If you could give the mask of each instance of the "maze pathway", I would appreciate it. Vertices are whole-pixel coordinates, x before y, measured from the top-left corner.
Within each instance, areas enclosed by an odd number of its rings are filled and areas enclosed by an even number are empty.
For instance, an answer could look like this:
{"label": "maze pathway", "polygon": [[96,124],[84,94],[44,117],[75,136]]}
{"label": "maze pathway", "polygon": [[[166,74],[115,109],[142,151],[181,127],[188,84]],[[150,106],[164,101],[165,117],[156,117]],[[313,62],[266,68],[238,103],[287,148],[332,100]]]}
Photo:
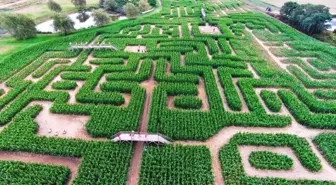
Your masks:
{"label": "maze pathway", "polygon": [[[336,58],[335,48],[314,40],[265,15],[255,12],[252,7],[238,0],[210,1],[175,1],[162,0],[162,11],[145,15],[141,18],[83,32],[28,48],[3,60],[4,70],[0,70],[0,147],[3,152],[25,152],[34,155],[57,156],[79,158],[77,174],[71,171],[71,184],[219,184],[335,184],[336,120],[336,66],[334,62]],[[136,143],[111,142],[111,137],[122,131],[128,132],[120,136],[127,140],[130,133],[154,133],[150,137],[165,135],[173,140],[169,144],[162,146],[147,144],[136,135]],[[38,173],[42,167],[37,167],[14,155],[9,161],[20,161],[21,169],[34,168]],[[56,160],[51,165],[68,167],[66,163]],[[62,182],[70,178],[65,175],[64,179],[55,179],[49,184]],[[35,182],[45,181],[44,174],[40,174]],[[66,174],[68,168],[58,171],[53,167],[55,173]],[[6,157],[0,155],[0,161],[8,161]],[[27,177],[15,177],[23,182]],[[69,42],[81,44],[70,46]],[[205,19],[200,19],[203,10]]]}

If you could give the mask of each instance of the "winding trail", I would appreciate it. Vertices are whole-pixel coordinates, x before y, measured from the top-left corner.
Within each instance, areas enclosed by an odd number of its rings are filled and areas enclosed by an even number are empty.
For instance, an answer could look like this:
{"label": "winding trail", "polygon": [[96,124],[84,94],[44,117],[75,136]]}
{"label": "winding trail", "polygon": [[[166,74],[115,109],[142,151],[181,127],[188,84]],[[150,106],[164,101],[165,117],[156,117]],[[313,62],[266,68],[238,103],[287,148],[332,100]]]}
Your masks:
{"label": "winding trail", "polygon": [[[154,61],[152,66],[150,79],[141,83],[141,86],[146,89],[146,95],[144,107],[141,120],[140,122],[139,129],[140,132],[146,132],[147,130],[148,123],[149,119],[149,114],[152,95],[153,89],[155,88],[156,84],[155,80],[154,79],[154,72],[156,65],[156,61]],[[126,185],[137,185],[138,183],[140,172],[141,161],[143,148],[144,146],[144,142],[137,142],[134,147],[133,156],[131,160],[131,163],[127,181]]]}

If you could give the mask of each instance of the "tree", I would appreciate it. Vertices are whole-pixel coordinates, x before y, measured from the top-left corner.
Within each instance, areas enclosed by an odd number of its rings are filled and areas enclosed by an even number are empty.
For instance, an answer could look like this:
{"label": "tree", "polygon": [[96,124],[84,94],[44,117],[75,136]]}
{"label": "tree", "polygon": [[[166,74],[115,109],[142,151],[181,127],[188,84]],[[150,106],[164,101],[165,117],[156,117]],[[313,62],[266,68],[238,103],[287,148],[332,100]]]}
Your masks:
{"label": "tree", "polygon": [[290,16],[291,16],[293,11],[301,6],[298,3],[294,2],[287,2],[281,7],[280,11],[280,15],[282,20],[284,21],[288,21],[289,17]]}
{"label": "tree", "polygon": [[61,12],[62,10],[61,6],[59,4],[52,0],[49,0],[47,4],[48,8],[52,11],[57,12]]}
{"label": "tree", "polygon": [[36,37],[36,31],[35,26],[36,26],[33,20],[24,15],[20,14],[3,14],[1,15],[0,16],[0,23],[1,27],[5,29],[8,32],[15,38],[19,40],[26,39],[34,37]]}
{"label": "tree", "polygon": [[111,20],[108,14],[103,11],[99,10],[94,10],[92,15],[96,24],[96,25],[100,26],[103,25],[108,24]]}
{"label": "tree", "polygon": [[297,3],[293,2],[286,2],[280,11],[281,19],[282,20],[297,29],[307,34],[312,35],[310,34],[320,33],[325,30],[329,26],[325,24],[328,20],[331,20],[331,16],[329,12],[329,8],[326,7],[322,5],[318,5],[306,4],[301,5]]}
{"label": "tree", "polygon": [[155,7],[157,2],[156,0],[148,0],[148,3],[153,7]]}
{"label": "tree", "polygon": [[139,9],[132,3],[127,3],[123,8],[125,13],[127,17],[131,18],[135,17],[139,15]]}
{"label": "tree", "polygon": [[302,31],[310,35],[316,33],[320,33],[326,29],[330,27],[324,23],[331,20],[331,16],[329,12],[329,8],[326,7],[322,5],[318,5],[306,4],[307,5],[303,5],[305,12],[305,16],[301,16],[299,21],[300,25],[299,26]]}
{"label": "tree", "polygon": [[86,5],[86,0],[71,0],[71,1],[76,7],[80,7],[80,9],[83,9]]}
{"label": "tree", "polygon": [[74,23],[67,15],[63,14],[55,14],[53,18],[54,21],[53,25],[55,30],[58,31],[59,31],[64,34],[68,34],[75,30],[74,25]]}
{"label": "tree", "polygon": [[104,5],[105,1],[103,0],[99,0],[99,6],[100,8],[104,8]]}
{"label": "tree", "polygon": [[115,0],[105,0],[104,3],[104,9],[110,11],[114,11],[117,7],[118,5]]}
{"label": "tree", "polygon": [[90,17],[85,11],[81,11],[83,12],[80,12],[76,18],[77,18],[77,20],[81,21],[79,22],[84,22],[88,20]]}
{"label": "tree", "polygon": [[143,12],[151,9],[152,8],[148,2],[147,0],[140,0],[139,3],[139,8],[141,12]]}

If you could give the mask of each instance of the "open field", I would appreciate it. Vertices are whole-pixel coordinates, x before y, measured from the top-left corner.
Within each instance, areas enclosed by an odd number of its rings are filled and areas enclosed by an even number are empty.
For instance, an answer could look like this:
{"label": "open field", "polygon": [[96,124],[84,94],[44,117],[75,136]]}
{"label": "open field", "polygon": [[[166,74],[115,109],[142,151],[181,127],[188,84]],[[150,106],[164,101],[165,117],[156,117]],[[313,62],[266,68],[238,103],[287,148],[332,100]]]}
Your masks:
{"label": "open field", "polygon": [[[0,184],[37,184],[142,185],[165,184],[169,185],[190,184],[210,185],[263,184],[317,184],[327,185],[336,183],[336,53],[335,48],[304,35],[270,17],[252,10],[247,4],[234,0],[205,2],[206,20],[200,19],[204,1],[177,1],[163,0],[161,11],[137,19],[125,20],[103,27],[91,29],[62,37],[54,36],[34,41],[32,46],[22,48],[16,52],[6,53],[0,63],[0,170],[3,175],[0,179]],[[157,137],[161,145],[144,142]],[[11,40],[6,40],[3,45],[11,48]]]}
{"label": "open field", "polygon": [[[332,0],[292,0],[290,1],[296,2],[300,4],[309,4],[307,3],[314,4],[321,4],[326,6],[330,8],[330,13],[334,15],[336,15],[336,1]],[[261,0],[269,4],[273,5],[277,7],[282,7],[284,3],[288,2],[290,0]]]}
{"label": "open field", "polygon": [[[5,0],[4,2],[0,1],[0,12],[3,11],[8,11],[16,13],[20,13],[25,14],[35,20],[35,23],[39,23],[49,19],[52,15],[54,13],[50,11],[47,6],[47,0]],[[55,2],[59,3],[62,7],[64,13],[68,13],[75,12],[79,9],[72,4],[70,0],[55,0]],[[87,0],[87,7],[97,7],[99,2],[99,0]]]}

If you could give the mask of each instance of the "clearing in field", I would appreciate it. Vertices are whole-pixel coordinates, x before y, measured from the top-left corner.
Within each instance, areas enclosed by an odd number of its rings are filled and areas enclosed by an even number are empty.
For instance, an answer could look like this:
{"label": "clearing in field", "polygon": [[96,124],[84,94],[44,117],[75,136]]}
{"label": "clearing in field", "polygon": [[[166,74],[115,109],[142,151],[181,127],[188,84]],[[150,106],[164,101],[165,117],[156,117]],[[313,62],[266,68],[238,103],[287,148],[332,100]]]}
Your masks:
{"label": "clearing in field", "polygon": [[[327,185],[336,183],[336,132],[336,55],[335,48],[312,39],[292,29],[272,18],[254,11],[251,7],[237,0],[213,1],[177,1],[163,0],[160,12],[124,22],[81,32],[41,43],[17,52],[2,60],[0,74],[0,169],[5,173],[0,183],[12,182],[16,184],[121,184],[133,185],[172,184],[214,184],[218,185],[253,184],[320,184]],[[202,10],[206,13],[205,20],[200,19]],[[77,45],[68,43],[82,43]]]}

